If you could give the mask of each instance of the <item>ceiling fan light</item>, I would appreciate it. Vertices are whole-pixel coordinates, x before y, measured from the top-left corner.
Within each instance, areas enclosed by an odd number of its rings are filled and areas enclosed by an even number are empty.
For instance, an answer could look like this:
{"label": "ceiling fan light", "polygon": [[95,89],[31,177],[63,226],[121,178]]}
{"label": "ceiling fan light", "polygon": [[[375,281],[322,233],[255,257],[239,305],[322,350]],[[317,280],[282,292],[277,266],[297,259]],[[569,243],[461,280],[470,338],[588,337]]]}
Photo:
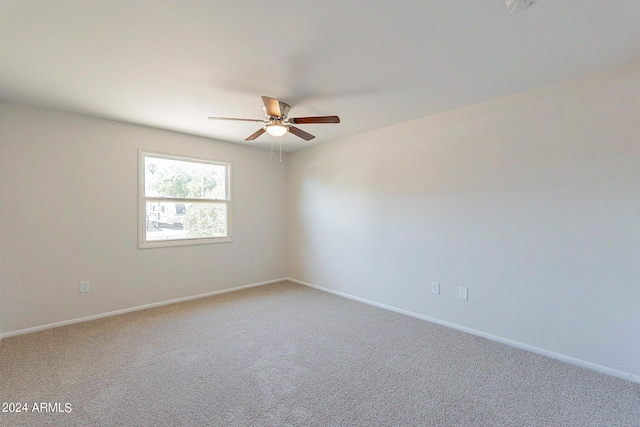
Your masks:
{"label": "ceiling fan light", "polygon": [[280,123],[275,123],[271,124],[267,124],[265,128],[266,132],[275,137],[280,137],[284,135],[288,132],[288,128]]}

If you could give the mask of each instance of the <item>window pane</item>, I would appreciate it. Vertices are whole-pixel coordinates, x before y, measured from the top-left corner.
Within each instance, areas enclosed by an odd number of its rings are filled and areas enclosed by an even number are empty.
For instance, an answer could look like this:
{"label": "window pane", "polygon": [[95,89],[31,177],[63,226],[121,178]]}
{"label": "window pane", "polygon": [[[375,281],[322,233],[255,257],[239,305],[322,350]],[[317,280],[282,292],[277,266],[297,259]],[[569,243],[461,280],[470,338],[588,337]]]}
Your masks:
{"label": "window pane", "polygon": [[145,197],[201,198],[206,199],[226,199],[226,166],[213,164],[153,157],[146,155],[145,160]]}
{"label": "window pane", "polygon": [[230,205],[229,179],[230,171],[230,164],[226,162],[185,158],[168,154],[140,152],[140,189],[139,248],[147,248],[229,242],[231,241],[229,221]]}
{"label": "window pane", "polygon": [[203,238],[212,238],[227,237],[227,203],[180,203],[146,202],[146,241],[152,241]]}

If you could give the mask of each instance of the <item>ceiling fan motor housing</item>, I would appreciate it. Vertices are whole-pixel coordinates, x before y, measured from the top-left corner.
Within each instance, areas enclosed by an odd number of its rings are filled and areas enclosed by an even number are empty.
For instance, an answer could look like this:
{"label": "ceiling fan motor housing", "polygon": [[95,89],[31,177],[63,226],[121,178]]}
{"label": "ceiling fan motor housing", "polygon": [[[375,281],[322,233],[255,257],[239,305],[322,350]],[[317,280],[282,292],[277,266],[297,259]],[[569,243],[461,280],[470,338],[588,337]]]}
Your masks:
{"label": "ceiling fan motor housing", "polygon": [[278,117],[273,117],[268,114],[266,106],[263,106],[263,110],[267,119],[280,119],[285,120],[288,116],[288,114],[290,110],[290,105],[284,102],[280,101],[279,102],[279,106],[281,115]]}
{"label": "ceiling fan motor housing", "polygon": [[280,109],[281,113],[281,117],[282,119],[286,119],[290,110],[290,108],[289,104],[285,103],[286,102],[279,101]]}

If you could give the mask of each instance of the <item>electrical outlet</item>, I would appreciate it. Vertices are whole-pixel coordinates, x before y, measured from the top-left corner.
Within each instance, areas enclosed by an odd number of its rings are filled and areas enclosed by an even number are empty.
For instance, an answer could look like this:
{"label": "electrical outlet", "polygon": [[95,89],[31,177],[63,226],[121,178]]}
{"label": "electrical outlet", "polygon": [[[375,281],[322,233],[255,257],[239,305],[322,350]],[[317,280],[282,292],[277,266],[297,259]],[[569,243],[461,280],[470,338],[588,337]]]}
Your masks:
{"label": "electrical outlet", "polygon": [[79,288],[80,293],[84,293],[89,292],[89,281],[81,281],[80,284],[80,290]]}
{"label": "electrical outlet", "polygon": [[259,259],[254,259],[253,264],[254,267],[258,267],[259,265]]}
{"label": "electrical outlet", "polygon": [[459,287],[459,293],[458,298],[462,300],[468,300],[468,288],[464,287]]}
{"label": "electrical outlet", "polygon": [[431,287],[432,285],[432,294],[440,295],[440,284],[436,282],[432,282]]}

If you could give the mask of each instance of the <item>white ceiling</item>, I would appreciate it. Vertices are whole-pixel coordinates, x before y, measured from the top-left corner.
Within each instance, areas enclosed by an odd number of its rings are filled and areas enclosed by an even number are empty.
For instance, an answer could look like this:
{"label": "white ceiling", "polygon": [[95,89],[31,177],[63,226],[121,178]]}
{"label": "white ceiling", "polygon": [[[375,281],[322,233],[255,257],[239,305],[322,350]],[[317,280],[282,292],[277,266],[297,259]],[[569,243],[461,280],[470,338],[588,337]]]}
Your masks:
{"label": "white ceiling", "polygon": [[[292,104],[291,116],[340,115],[342,124],[315,124],[298,126],[318,137],[309,143],[289,134],[282,139],[285,152],[438,113],[634,61],[640,59],[640,7],[636,0],[539,0],[524,12],[508,14],[503,0],[461,1],[435,0],[366,1],[362,0],[201,1],[185,0],[1,0],[0,5],[0,99],[46,107],[238,143],[261,126],[256,123],[206,120],[208,116],[263,118],[261,95],[275,97]],[[250,145],[268,147],[272,137],[265,134]]]}

